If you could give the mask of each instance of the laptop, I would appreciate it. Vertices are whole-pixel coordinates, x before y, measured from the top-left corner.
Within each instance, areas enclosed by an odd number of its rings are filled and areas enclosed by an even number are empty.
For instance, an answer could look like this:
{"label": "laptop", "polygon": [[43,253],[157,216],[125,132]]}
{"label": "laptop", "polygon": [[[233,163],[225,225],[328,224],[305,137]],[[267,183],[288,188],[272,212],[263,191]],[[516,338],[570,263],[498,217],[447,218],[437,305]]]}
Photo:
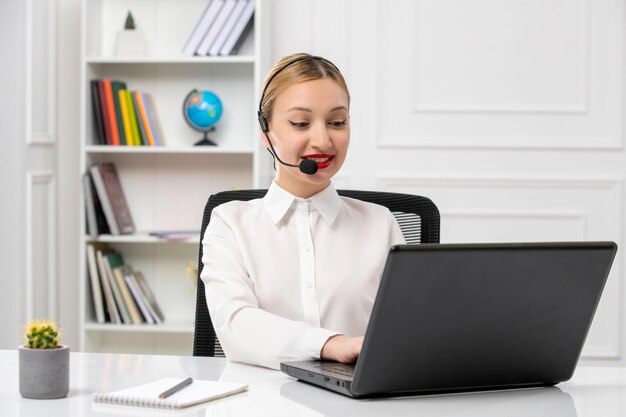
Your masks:
{"label": "laptop", "polygon": [[511,389],[550,386],[570,379],[574,371],[617,250],[614,242],[568,242],[563,243],[442,244],[400,245],[391,248],[386,262],[359,358],[355,365],[326,361],[289,361],[281,364],[281,370],[292,377],[354,398],[435,394],[485,390]]}

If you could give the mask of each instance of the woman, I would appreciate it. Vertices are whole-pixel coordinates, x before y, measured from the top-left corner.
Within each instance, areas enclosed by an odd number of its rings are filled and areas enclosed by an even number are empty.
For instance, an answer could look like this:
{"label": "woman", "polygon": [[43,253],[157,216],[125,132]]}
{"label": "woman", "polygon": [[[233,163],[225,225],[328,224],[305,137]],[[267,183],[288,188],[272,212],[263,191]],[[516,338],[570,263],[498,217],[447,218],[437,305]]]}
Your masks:
{"label": "woman", "polygon": [[[344,78],[336,67],[328,60],[306,54],[296,54],[282,58],[267,75],[259,108],[260,135],[267,149],[279,160],[274,181],[264,198],[246,202],[235,201],[221,205],[214,209],[203,240],[203,279],[209,311],[218,337],[228,359],[278,369],[284,360],[319,358],[349,363],[358,357],[389,247],[406,242],[393,216],[385,207],[339,196],[330,181],[345,161],[350,139],[349,109],[350,97]],[[301,170],[296,163],[306,160],[310,161]]]}

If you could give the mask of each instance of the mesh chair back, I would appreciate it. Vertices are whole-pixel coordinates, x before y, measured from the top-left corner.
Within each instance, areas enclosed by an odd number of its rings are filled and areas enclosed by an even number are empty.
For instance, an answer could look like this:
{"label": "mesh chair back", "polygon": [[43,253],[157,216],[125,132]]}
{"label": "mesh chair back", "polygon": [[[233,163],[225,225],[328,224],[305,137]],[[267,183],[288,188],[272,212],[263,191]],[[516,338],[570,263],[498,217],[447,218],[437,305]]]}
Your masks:
{"label": "mesh chair back", "polygon": [[[421,196],[393,193],[350,190],[338,190],[339,195],[385,206],[392,212],[396,219],[408,244],[429,243],[439,243],[440,219],[439,212],[436,206],[430,199]],[[200,277],[203,267],[202,259],[203,255],[202,241],[213,209],[221,204],[235,200],[246,201],[263,197],[267,193],[267,189],[258,189],[254,190],[226,191],[212,195],[208,200],[204,210],[201,231],[199,252],[195,326],[193,356],[225,356],[221,347],[212,324],[206,302],[204,285]]]}

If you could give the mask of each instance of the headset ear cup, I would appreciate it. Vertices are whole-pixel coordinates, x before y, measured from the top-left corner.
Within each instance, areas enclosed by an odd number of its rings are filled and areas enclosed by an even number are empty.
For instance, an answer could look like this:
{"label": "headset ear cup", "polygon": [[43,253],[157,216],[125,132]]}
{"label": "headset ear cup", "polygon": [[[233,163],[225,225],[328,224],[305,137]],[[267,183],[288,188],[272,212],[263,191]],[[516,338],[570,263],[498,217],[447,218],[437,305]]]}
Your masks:
{"label": "headset ear cup", "polygon": [[267,133],[269,129],[268,130],[268,125],[267,121],[260,111],[258,111],[257,114],[258,119],[261,130],[265,133]]}

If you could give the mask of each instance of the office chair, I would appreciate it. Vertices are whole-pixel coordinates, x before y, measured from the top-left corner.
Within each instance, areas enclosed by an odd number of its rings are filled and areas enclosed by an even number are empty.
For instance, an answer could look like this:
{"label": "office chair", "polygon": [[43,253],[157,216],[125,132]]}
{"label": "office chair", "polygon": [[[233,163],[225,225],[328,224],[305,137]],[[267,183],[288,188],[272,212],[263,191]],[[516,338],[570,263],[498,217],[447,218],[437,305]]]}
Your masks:
{"label": "office chair", "polygon": [[[439,211],[436,206],[430,199],[420,196],[396,193],[347,190],[338,190],[339,195],[377,204],[387,207],[394,215],[408,244],[431,243],[439,243],[440,221]],[[255,189],[251,190],[227,191],[218,193],[210,196],[204,209],[200,239],[198,270],[193,356],[225,356],[216,335],[207,307],[205,295],[205,287],[200,277],[203,267],[202,259],[203,255],[202,241],[213,209],[223,203],[235,200],[246,201],[263,197],[267,193],[267,189]]]}

